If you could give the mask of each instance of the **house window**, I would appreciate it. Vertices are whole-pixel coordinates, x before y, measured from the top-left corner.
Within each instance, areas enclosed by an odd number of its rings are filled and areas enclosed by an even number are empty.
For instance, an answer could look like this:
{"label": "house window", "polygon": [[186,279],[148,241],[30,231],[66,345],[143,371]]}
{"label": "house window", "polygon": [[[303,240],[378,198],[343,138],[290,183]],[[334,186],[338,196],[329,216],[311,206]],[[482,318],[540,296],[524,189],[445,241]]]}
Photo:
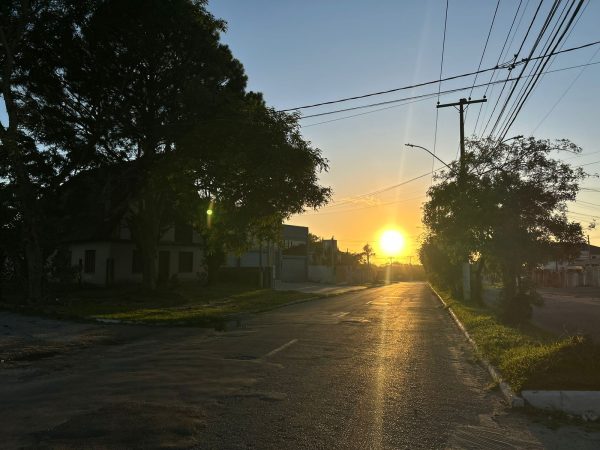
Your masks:
{"label": "house window", "polygon": [[95,273],[96,255],[96,251],[94,250],[85,250],[84,265],[84,273]]}
{"label": "house window", "polygon": [[179,252],[179,270],[177,270],[181,273],[189,273],[193,271],[193,252],[185,252],[181,251],[183,252]]}
{"label": "house window", "polygon": [[137,250],[133,250],[132,253],[132,274],[138,274],[142,273],[142,262],[141,253]]}

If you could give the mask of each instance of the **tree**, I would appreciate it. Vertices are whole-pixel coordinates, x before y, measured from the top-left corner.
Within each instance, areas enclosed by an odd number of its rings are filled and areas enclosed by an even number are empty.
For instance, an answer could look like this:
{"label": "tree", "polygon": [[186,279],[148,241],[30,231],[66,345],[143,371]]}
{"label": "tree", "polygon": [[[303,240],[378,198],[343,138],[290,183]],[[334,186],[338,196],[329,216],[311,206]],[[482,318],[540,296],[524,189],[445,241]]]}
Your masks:
{"label": "tree", "polygon": [[[572,248],[582,242],[582,226],[567,219],[565,202],[575,199],[579,182],[585,175],[581,169],[573,169],[569,165],[550,156],[555,151],[581,152],[580,148],[566,140],[552,141],[530,138],[513,141],[510,145],[496,142],[490,139],[468,141],[465,162],[467,172],[459,184],[455,170],[445,172],[440,181],[429,190],[430,199],[425,205],[423,219],[429,234],[427,245],[434,243],[437,249],[456,265],[466,257],[476,263],[479,271],[486,265],[497,269],[502,276],[504,312],[507,317],[525,317],[530,309],[526,301],[531,298],[528,285],[521,280],[528,270],[545,261],[556,249],[556,243]],[[427,261],[427,247],[423,253]]]}
{"label": "tree", "polygon": [[[201,123],[179,143],[178,147],[192,177],[196,190],[201,193],[202,206],[194,222],[202,234],[209,232],[219,239],[210,239],[221,248],[237,251],[246,249],[251,240],[267,241],[279,241],[282,222],[293,214],[301,213],[306,208],[317,208],[329,199],[330,189],[319,185],[317,177],[319,172],[327,169],[327,163],[319,151],[301,138],[296,116],[276,112],[266,106],[260,95],[250,93],[235,111],[228,111],[226,118],[216,117],[214,121]],[[212,229],[208,229],[205,211],[209,204],[213,204]],[[199,155],[198,148],[199,144],[204,151]]]}
{"label": "tree", "polygon": [[[6,110],[7,122],[0,125],[0,145],[3,175],[9,182],[17,212],[17,219],[23,250],[23,258],[26,264],[27,298],[31,301],[38,301],[43,297],[44,264],[47,253],[47,238],[51,234],[44,221],[43,212],[48,194],[59,183],[63,158],[61,151],[52,145],[45,145],[43,136],[50,131],[43,112],[44,98],[34,94],[32,84],[35,78],[40,86],[51,80],[51,74],[60,70],[52,53],[60,49],[65,37],[75,33],[75,24],[82,11],[81,7],[88,2],[82,1],[7,0],[0,4],[0,94]],[[61,103],[64,99],[60,93],[51,93],[55,103]],[[51,89],[45,88],[44,92],[49,93]]]}
{"label": "tree", "polygon": [[363,246],[363,255],[366,259],[367,265],[370,266],[370,259],[375,256],[375,254],[372,247],[368,243]]}
{"label": "tree", "polygon": [[[246,246],[250,236],[274,236],[283,219],[308,207],[318,207],[329,199],[329,189],[318,186],[317,173],[328,168],[320,152],[302,139],[295,115],[276,112],[266,106],[260,94],[246,92],[246,76],[240,63],[218,39],[226,24],[206,12],[205,1],[181,0],[106,0],[97,3],[63,53],[64,70],[55,72],[55,86],[70,102],[47,102],[45,113],[59,130],[48,138],[67,149],[70,161],[76,161],[78,166],[101,167],[128,163],[134,171],[125,172],[136,179],[127,216],[133,238],[141,253],[144,285],[154,289],[157,278],[157,250],[160,237],[176,217],[192,222],[204,237],[206,255],[217,255],[226,249]],[[213,203],[215,212],[211,229],[207,225],[206,210]]]}

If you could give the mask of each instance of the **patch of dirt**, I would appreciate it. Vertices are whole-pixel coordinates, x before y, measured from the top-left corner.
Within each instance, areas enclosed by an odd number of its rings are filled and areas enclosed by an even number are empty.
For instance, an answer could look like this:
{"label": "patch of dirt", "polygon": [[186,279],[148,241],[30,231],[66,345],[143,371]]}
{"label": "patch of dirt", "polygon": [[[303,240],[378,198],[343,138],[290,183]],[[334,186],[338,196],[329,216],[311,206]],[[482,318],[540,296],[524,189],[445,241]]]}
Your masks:
{"label": "patch of dirt", "polygon": [[35,434],[36,444],[29,449],[141,449],[181,449],[190,448],[202,444],[201,435],[206,426],[205,415],[199,408],[140,402],[141,403],[119,403],[107,405],[96,410],[77,415],[47,431]]}
{"label": "patch of dirt", "polygon": [[3,339],[0,343],[0,361],[6,367],[12,363],[21,362],[31,362],[65,353],[83,349],[95,345],[113,345],[119,343],[115,339],[105,335],[95,334],[91,335],[84,335],[73,340],[63,341],[12,337]]}

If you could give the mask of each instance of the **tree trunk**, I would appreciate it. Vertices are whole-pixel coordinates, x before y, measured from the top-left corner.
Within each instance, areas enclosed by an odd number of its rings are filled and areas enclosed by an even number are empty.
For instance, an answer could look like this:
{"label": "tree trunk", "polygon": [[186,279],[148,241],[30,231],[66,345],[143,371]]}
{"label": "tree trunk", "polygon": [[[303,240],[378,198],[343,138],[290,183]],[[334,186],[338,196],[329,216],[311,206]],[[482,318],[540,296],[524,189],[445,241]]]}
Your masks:
{"label": "tree trunk", "polygon": [[477,263],[475,267],[474,276],[472,280],[472,299],[474,303],[479,304],[483,304],[483,297],[482,274],[484,266],[483,256]]}
{"label": "tree trunk", "polygon": [[142,284],[145,289],[154,290],[157,288],[158,277],[157,262],[159,242],[161,237],[160,201],[153,193],[152,187],[147,185],[141,194],[141,198],[137,203],[137,207],[131,214],[129,221],[132,237],[139,250],[142,261]]}
{"label": "tree trunk", "polygon": [[43,297],[44,264],[43,253],[37,235],[35,224],[30,224],[29,227],[23,227],[26,229],[24,233],[26,262],[27,266],[27,271],[28,301],[34,303],[40,302]]}
{"label": "tree trunk", "polygon": [[134,212],[130,222],[131,224],[132,236],[140,252],[142,267],[142,285],[145,289],[156,290],[158,278],[157,267],[158,246],[160,237],[158,219],[154,217],[152,209],[148,209],[143,207],[135,213]]}
{"label": "tree trunk", "polygon": [[153,249],[150,245],[146,245],[143,249],[139,249],[142,256],[142,286],[146,289],[151,290],[155,290],[157,286],[157,247],[155,244]]}

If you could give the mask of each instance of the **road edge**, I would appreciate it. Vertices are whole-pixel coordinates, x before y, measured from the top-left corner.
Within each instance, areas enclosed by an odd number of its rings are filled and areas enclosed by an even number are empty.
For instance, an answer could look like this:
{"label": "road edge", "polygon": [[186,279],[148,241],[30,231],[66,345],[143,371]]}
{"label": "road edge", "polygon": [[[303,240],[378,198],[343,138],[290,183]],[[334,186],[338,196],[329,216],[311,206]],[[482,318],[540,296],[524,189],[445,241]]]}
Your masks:
{"label": "road edge", "polygon": [[[361,286],[354,289],[352,289],[341,292],[325,293],[327,294],[317,295],[302,299],[291,301],[291,302],[278,305],[274,305],[270,307],[265,308],[248,314],[257,314],[267,312],[285,307],[308,302],[320,299],[325,299],[330,297],[334,297],[366,290],[372,288],[370,287]],[[295,291],[298,292],[303,292],[301,291]]]}
{"label": "road edge", "polygon": [[[480,356],[480,360],[489,373],[493,380],[497,382],[503,395],[511,407],[516,408],[521,408],[525,406],[525,400],[514,392],[508,383],[502,379],[497,369],[484,358]],[[457,326],[476,351],[478,347],[476,343],[472,338],[464,326],[460,321],[451,308],[441,297],[428,281],[428,285],[431,291],[449,313]]]}

